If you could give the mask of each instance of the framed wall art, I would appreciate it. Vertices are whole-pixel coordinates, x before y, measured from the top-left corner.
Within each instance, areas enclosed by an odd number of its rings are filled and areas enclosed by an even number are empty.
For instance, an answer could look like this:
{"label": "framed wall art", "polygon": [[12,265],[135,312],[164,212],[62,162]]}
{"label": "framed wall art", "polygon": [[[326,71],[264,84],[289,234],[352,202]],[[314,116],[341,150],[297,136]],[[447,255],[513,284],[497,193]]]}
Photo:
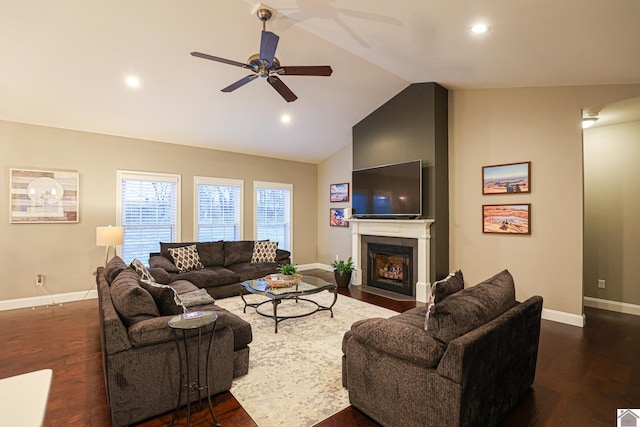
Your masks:
{"label": "framed wall art", "polygon": [[530,193],[530,176],[531,162],[524,162],[520,163],[515,163],[482,167],[483,194],[507,194]]}
{"label": "framed wall art", "polygon": [[349,183],[340,183],[338,184],[330,184],[330,202],[349,202]]}
{"label": "framed wall art", "polygon": [[10,169],[10,223],[79,223],[79,176],[78,172],[60,171],[52,171],[21,169]]}
{"label": "framed wall art", "polygon": [[349,227],[349,222],[345,218],[345,208],[330,208],[330,226],[341,227]]}
{"label": "framed wall art", "polygon": [[531,235],[530,220],[531,204],[499,204],[495,205],[482,205],[483,225],[483,233],[512,234]]}

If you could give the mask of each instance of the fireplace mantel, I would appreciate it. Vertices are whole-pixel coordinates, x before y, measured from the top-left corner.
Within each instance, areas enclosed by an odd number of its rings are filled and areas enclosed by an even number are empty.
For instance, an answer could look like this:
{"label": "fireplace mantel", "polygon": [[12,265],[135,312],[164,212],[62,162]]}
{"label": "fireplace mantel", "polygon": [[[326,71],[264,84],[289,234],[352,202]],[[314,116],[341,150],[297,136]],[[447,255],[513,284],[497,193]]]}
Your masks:
{"label": "fireplace mantel", "polygon": [[435,221],[431,219],[405,220],[381,219],[352,219],[350,221],[352,236],[352,258],[356,270],[354,285],[362,285],[361,236],[366,235],[418,239],[418,252],[417,256],[418,266],[418,275],[416,283],[416,301],[427,303],[430,286],[429,280],[430,274],[430,227]]}

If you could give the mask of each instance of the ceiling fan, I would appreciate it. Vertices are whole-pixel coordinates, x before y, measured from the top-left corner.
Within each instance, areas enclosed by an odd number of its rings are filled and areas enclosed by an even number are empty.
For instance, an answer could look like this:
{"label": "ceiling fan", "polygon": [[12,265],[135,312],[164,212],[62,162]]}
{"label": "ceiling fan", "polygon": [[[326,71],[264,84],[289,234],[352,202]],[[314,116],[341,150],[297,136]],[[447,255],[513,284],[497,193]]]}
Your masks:
{"label": "ceiling fan", "polygon": [[296,101],[297,97],[278,76],[288,75],[297,76],[329,76],[333,73],[331,66],[281,66],[279,60],[274,56],[280,37],[270,31],[266,31],[266,22],[274,15],[273,10],[263,7],[256,10],[256,16],[264,23],[261,37],[260,52],[249,57],[247,64],[198,52],[191,52],[192,56],[223,63],[251,70],[253,73],[222,89],[222,92],[231,92],[260,77],[265,78],[270,85],[288,102]]}

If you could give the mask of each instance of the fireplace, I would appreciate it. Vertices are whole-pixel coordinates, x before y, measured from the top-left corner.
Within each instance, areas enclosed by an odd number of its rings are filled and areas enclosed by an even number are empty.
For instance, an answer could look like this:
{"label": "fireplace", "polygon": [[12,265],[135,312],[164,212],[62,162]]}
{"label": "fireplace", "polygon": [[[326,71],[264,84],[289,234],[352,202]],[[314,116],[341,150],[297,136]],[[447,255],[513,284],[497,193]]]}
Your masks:
{"label": "fireplace", "polygon": [[414,296],[413,275],[413,246],[407,246],[373,243],[367,243],[367,273],[366,282],[368,286],[379,288],[406,295]]}
{"label": "fireplace", "polygon": [[[429,300],[430,254],[429,250],[431,237],[430,228],[434,221],[429,219],[410,220],[376,219],[350,219],[350,223],[352,235],[352,257],[356,268],[354,280],[354,285],[363,285],[370,286],[367,282],[368,260],[368,243],[375,243],[389,245],[407,246],[412,248],[412,263],[410,285],[412,294],[417,301],[425,303]],[[406,271],[403,271],[403,280],[405,277]]]}

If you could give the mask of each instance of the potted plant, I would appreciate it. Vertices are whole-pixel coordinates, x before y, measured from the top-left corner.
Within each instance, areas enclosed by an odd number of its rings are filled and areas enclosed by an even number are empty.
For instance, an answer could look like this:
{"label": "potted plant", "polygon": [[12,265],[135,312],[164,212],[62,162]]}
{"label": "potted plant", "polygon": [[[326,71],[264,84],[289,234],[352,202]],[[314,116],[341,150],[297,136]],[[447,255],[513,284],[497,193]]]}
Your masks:
{"label": "potted plant", "polygon": [[284,264],[278,268],[278,271],[282,277],[283,280],[293,280],[298,272],[298,268],[297,265],[289,264]]}
{"label": "potted plant", "polygon": [[334,276],[338,287],[347,288],[351,280],[352,273],[355,269],[353,264],[352,257],[349,257],[346,262],[343,260],[339,260],[336,256],[336,259],[331,265],[334,271]]}

